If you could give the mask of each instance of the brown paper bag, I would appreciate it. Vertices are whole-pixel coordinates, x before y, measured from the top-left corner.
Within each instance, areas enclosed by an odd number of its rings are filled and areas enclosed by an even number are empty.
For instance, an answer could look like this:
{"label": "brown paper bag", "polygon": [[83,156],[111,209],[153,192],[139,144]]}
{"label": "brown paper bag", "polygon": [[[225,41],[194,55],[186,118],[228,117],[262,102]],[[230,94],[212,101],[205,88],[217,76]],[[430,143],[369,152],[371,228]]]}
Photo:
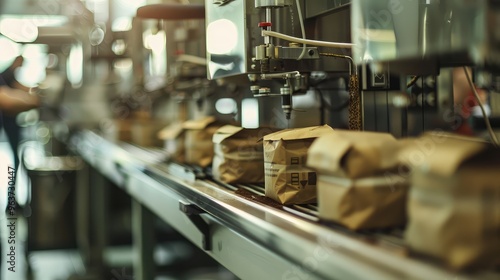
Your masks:
{"label": "brown paper bag", "polygon": [[208,167],[212,162],[214,151],[212,139],[215,132],[221,125],[217,123],[215,118],[210,116],[196,120],[192,120],[184,122],[183,127],[185,131],[185,162],[191,164],[197,165],[201,167]]}
{"label": "brown paper bag", "polygon": [[147,147],[155,146],[160,147],[162,146],[162,142],[157,137],[158,132],[165,126],[166,122],[161,120],[149,119],[137,119],[132,121],[131,128],[131,137],[132,143],[142,146]]}
{"label": "brown paper bag", "polygon": [[415,145],[411,148],[407,149],[404,157],[412,166],[413,171],[411,177],[412,186],[409,196],[408,208],[409,222],[405,235],[405,239],[410,247],[417,251],[431,255],[442,259],[454,268],[487,267],[500,261],[500,174],[500,151],[486,143],[472,139],[466,140],[462,137],[458,138],[429,134],[416,140]]}
{"label": "brown paper bag", "polygon": [[401,180],[398,175],[390,173],[401,165],[397,159],[398,142],[392,135],[384,133],[347,131],[337,130],[333,133],[323,136],[317,139],[309,150],[308,159],[308,166],[314,168],[320,174],[318,185],[318,199],[319,215],[321,219],[334,221],[354,230],[404,225],[406,218],[406,200],[408,188],[408,179]]}
{"label": "brown paper bag", "polygon": [[387,133],[367,132],[339,130],[335,130],[335,132],[317,139],[308,154],[308,166],[317,170],[340,177],[355,179],[379,175],[398,166],[398,141],[391,135]]}
{"label": "brown paper bag", "polygon": [[185,142],[183,124],[178,122],[170,125],[162,129],[158,134],[158,138],[164,141],[164,148],[169,155],[170,159],[182,164],[185,160]]}
{"label": "brown paper bag", "polygon": [[307,151],[316,137],[334,132],[330,126],[321,126],[293,129],[288,129],[269,134],[263,137],[265,177],[265,195],[283,204],[295,204],[312,203],[316,202],[316,173],[305,166],[307,158]]}
{"label": "brown paper bag", "polygon": [[360,179],[350,179],[335,177],[328,175],[319,175],[318,186],[318,205],[319,217],[324,220],[335,221],[353,230],[382,228],[398,226],[404,225],[406,221],[406,203],[408,188],[408,182],[398,181],[394,184],[389,182],[387,177],[383,176],[379,177],[371,177]]}
{"label": "brown paper bag", "polygon": [[214,150],[215,155],[213,160],[212,169],[213,177],[227,183],[257,183],[264,182],[264,170],[263,149],[262,144],[258,141],[265,135],[274,131],[268,128],[250,129],[245,129],[241,127],[227,125],[218,129],[213,136]]}

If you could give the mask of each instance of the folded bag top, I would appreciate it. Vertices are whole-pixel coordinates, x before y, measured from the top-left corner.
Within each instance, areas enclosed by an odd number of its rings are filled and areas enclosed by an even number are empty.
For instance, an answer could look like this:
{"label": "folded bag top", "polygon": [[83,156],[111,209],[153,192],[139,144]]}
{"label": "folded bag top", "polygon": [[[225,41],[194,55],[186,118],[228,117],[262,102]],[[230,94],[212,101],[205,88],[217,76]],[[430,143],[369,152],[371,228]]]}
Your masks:
{"label": "folded bag top", "polygon": [[323,173],[354,179],[379,175],[385,171],[397,168],[399,163],[397,154],[399,143],[392,135],[385,133],[367,132],[335,130],[335,132],[318,138],[309,149],[307,165]]}

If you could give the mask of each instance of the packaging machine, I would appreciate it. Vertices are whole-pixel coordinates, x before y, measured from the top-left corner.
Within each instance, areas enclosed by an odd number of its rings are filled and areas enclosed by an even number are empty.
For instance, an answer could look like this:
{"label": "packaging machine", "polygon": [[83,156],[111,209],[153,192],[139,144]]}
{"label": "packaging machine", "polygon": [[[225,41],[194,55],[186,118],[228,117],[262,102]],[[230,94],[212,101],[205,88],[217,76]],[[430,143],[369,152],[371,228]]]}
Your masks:
{"label": "packaging machine", "polygon": [[[247,128],[271,128],[275,130],[327,125],[337,129],[386,132],[397,138],[414,137],[429,131],[457,131],[459,126],[472,120],[461,115],[461,103],[454,102],[454,68],[470,67],[477,85],[488,90],[493,124],[499,109],[497,102],[500,37],[496,27],[500,17],[500,3],[494,0],[471,1],[431,0],[338,1],[322,0],[206,0],[202,1],[172,1],[162,4],[147,5],[138,9],[132,28],[120,35],[130,44],[122,55],[104,59],[112,61],[125,57],[133,62],[133,77],[126,81],[133,90],[113,94],[108,116],[113,125],[100,121],[98,125],[80,125],[60,138],[94,170],[133,197],[134,244],[138,257],[133,270],[137,279],[154,279],[151,232],[155,229],[151,217],[159,217],[204,252],[242,279],[499,279],[498,265],[465,270],[452,269],[444,261],[414,252],[404,239],[405,227],[353,230],[319,217],[317,204],[283,205],[266,196],[264,183],[227,183],[214,179],[210,164],[185,163],[174,155],[188,128],[209,132],[208,125],[230,124]],[[166,147],[133,138],[136,129],[142,129],[138,136],[157,140],[158,125],[172,126],[161,133]],[[492,127],[488,136],[482,128],[471,126],[473,133],[495,143],[495,134]],[[201,129],[185,121],[212,117]],[[201,148],[203,139],[193,138],[185,149]],[[89,183],[89,169],[80,170],[81,184]],[[102,211],[105,202],[96,191],[94,199]],[[104,180],[92,178],[98,182],[93,187],[106,188]],[[105,217],[96,215],[99,224],[105,228]],[[95,67],[102,58],[102,53],[94,56]],[[96,243],[103,247],[102,231]],[[482,115],[481,122],[490,118]]]}
{"label": "packaging machine", "polygon": [[[454,111],[452,67],[473,66],[477,78],[484,72],[494,78],[498,64],[498,37],[491,24],[498,18],[498,3],[494,1],[377,1],[293,1],[289,0],[249,1],[219,1],[205,0],[203,9],[205,13],[206,51],[183,48],[183,54],[207,58],[205,63],[198,59],[178,60],[182,63],[205,65],[207,78],[212,81],[186,91],[180,84],[186,77],[167,74],[174,81],[169,89],[171,96],[182,94],[183,114],[169,117],[169,121],[182,121],[210,114],[220,120],[247,127],[293,128],[311,125],[328,124],[335,128],[388,132],[397,137],[415,136],[430,130],[453,130],[454,124],[445,116]],[[93,166],[135,198],[139,204],[163,219],[209,255],[243,279],[495,279],[499,274],[492,270],[455,271],[437,260],[415,253],[404,241],[404,227],[354,231],[319,218],[317,204],[282,205],[266,197],[263,184],[227,184],[212,178],[210,169],[171,160],[166,163],[157,149],[152,158],[144,155],[152,150],[114,144],[93,133],[84,132],[73,135],[72,145]],[[139,16],[165,19],[163,26],[168,33],[173,20],[179,20],[178,14],[169,12],[149,14],[143,8]],[[151,264],[148,251],[141,251],[143,263],[135,270],[140,279],[148,279]],[[226,112],[217,105],[220,100],[228,98],[236,102],[236,106]],[[169,59],[183,58],[172,54],[179,49],[167,40]],[[139,237],[140,248],[148,248],[147,240]],[[245,102],[256,99],[255,108],[246,107]],[[179,29],[195,25],[174,23]],[[245,121],[252,111],[253,123]],[[187,8],[166,5],[165,9]],[[186,79],[192,82],[200,77]],[[146,226],[137,220],[137,225]]]}

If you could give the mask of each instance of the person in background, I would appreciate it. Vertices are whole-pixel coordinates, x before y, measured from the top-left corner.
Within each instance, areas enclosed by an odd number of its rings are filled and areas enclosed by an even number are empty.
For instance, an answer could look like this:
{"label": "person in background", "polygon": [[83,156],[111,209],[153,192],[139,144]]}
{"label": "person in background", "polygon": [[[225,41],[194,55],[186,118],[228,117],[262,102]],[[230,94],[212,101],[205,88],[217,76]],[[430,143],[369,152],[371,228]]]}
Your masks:
{"label": "person in background", "polygon": [[[7,124],[4,128],[8,136],[11,147],[13,151],[16,171],[18,166],[19,160],[17,153],[17,150],[19,138],[19,129],[15,123],[15,118],[17,114],[38,107],[40,101],[36,95],[30,95],[29,92],[19,89],[10,87],[9,85],[3,77],[4,73],[0,73],[0,132],[3,124]],[[17,134],[13,134],[10,125],[16,125],[14,132]],[[3,245],[0,241],[0,252]],[[0,254],[0,264],[2,260],[4,260]],[[6,72],[7,76],[11,73]],[[16,210],[20,207],[16,206]],[[7,211],[8,207],[4,210]],[[1,264],[1,266],[6,264]]]}
{"label": "person in background", "polygon": [[10,88],[15,88],[29,92],[30,88],[25,86],[17,81],[15,77],[15,72],[18,68],[22,66],[24,62],[24,58],[23,57],[19,55],[14,60],[8,68],[2,72],[2,75],[4,80]]}
{"label": "person in background", "polygon": [[32,109],[39,106],[39,100],[37,96],[29,94],[30,90],[31,89],[19,83],[15,78],[15,70],[23,64],[23,60],[22,56],[17,56],[11,66],[1,73],[0,88],[0,128],[3,127],[9,141],[14,157],[14,166],[17,169],[19,163],[18,150],[20,139],[20,128],[15,120],[18,113]]}
{"label": "person in background", "polygon": [[39,107],[39,100],[37,96],[31,95],[27,92],[17,89],[10,88],[4,80],[0,73],[0,117],[3,115],[12,116],[22,112]]}
{"label": "person in background", "polygon": [[0,128],[3,128],[7,136],[14,158],[14,166],[17,170],[19,163],[19,158],[17,152],[19,146],[20,136],[20,128],[17,124],[16,119],[17,114],[31,109],[36,108],[40,105],[40,101],[36,95],[30,94],[30,89],[19,83],[15,78],[15,70],[22,65],[23,61],[22,56],[18,56],[11,65],[11,66],[1,73],[0,78]]}

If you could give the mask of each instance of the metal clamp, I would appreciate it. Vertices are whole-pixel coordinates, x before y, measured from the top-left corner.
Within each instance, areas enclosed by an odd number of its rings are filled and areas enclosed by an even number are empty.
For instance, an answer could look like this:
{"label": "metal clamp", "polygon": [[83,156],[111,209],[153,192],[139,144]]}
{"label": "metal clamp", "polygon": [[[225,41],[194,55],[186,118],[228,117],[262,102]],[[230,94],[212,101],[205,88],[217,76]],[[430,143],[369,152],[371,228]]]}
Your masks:
{"label": "metal clamp", "polygon": [[255,3],[255,7],[258,8],[262,8],[281,7],[290,6],[293,4],[292,0],[256,0]]}
{"label": "metal clamp", "polygon": [[200,231],[202,235],[202,248],[207,251],[210,251],[212,247],[210,240],[210,229],[209,224],[202,219],[200,215],[207,212],[202,209],[196,205],[189,203],[179,201],[179,207],[180,211],[184,213],[188,218],[196,227]]}

